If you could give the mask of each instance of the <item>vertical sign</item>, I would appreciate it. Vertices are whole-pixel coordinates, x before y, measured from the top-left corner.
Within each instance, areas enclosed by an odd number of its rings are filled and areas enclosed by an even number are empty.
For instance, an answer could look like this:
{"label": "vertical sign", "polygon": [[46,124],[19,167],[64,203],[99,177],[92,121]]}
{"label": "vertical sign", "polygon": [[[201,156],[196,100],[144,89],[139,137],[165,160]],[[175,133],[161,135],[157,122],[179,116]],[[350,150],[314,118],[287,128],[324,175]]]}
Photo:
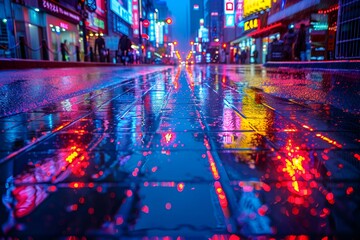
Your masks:
{"label": "vertical sign", "polygon": [[234,0],[225,0],[224,3],[225,5],[224,6],[225,14],[234,14],[235,10],[235,7]]}
{"label": "vertical sign", "polygon": [[232,27],[236,26],[235,25],[235,0],[225,0],[224,3],[224,14],[225,18],[224,25],[225,28]]}
{"label": "vertical sign", "polygon": [[133,30],[133,35],[135,38],[139,37],[139,13],[138,4],[138,0],[132,0],[132,18],[133,22],[132,26]]}
{"label": "vertical sign", "polygon": [[154,36],[156,36],[155,31],[155,25],[154,14],[152,13],[149,14],[150,21],[149,34],[150,40],[151,42],[155,42],[156,37]]}
{"label": "vertical sign", "polygon": [[242,21],[244,12],[243,11],[243,6],[244,0],[237,0],[236,9],[236,14],[235,12],[236,17],[235,18],[235,22],[237,25]]}

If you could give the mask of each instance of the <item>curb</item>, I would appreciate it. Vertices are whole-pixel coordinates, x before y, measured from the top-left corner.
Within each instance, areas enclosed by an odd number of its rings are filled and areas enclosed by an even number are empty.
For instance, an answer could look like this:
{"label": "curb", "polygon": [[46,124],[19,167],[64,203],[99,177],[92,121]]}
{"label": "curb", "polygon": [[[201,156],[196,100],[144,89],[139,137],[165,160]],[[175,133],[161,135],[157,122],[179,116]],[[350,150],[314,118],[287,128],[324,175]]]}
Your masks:
{"label": "curb", "polygon": [[334,71],[342,70],[347,71],[359,71],[360,73],[360,60],[345,60],[341,61],[333,61],[313,62],[315,61],[302,62],[298,61],[294,62],[281,62],[283,61],[276,62],[271,62],[271,61],[264,64],[263,66],[269,68],[285,68],[306,69],[316,69]]}

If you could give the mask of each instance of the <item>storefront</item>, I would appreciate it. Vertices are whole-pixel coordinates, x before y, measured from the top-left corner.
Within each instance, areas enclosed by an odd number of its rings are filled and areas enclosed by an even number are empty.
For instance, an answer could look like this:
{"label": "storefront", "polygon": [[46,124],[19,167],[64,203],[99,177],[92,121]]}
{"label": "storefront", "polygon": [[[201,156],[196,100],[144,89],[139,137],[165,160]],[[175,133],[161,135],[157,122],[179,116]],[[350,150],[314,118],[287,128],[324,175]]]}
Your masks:
{"label": "storefront", "polygon": [[40,0],[39,4],[40,8],[44,10],[48,13],[45,18],[45,23],[46,37],[49,49],[49,59],[52,60],[59,61],[63,58],[61,56],[60,46],[66,39],[69,52],[69,61],[76,61],[76,48],[77,46],[81,52],[82,46],[79,35],[79,27],[80,17],[78,13],[72,10],[68,9],[63,6],[47,0]]}
{"label": "storefront", "polygon": [[32,7],[17,3],[17,1],[14,1],[5,6],[4,12],[0,14],[2,16],[0,29],[1,31],[1,35],[0,45],[7,50],[2,53],[6,56],[18,57],[32,59],[41,59],[41,44],[43,37],[43,24],[42,20],[43,14]]}
{"label": "storefront", "polygon": [[[86,35],[88,46],[94,49],[96,39],[98,35],[105,37],[103,38],[107,38],[108,31],[107,26],[106,6],[105,1],[101,0],[96,0],[96,9],[93,13],[88,11],[88,17],[85,23],[86,27],[86,31],[87,35]],[[106,44],[107,49],[109,44]],[[105,41],[106,43],[110,41]]]}
{"label": "storefront", "polygon": [[253,38],[250,34],[257,29],[258,29],[258,20],[257,16],[253,16],[253,17],[245,19],[241,22],[240,22],[239,26],[240,30],[242,33],[240,37],[230,43],[232,47],[231,55],[230,57],[234,62],[238,62],[236,59],[236,54],[238,54],[244,51],[246,52],[246,58],[245,63],[253,63],[258,62],[258,58],[257,61],[254,58],[254,54],[256,50],[259,53],[261,45],[258,41],[257,39]]}

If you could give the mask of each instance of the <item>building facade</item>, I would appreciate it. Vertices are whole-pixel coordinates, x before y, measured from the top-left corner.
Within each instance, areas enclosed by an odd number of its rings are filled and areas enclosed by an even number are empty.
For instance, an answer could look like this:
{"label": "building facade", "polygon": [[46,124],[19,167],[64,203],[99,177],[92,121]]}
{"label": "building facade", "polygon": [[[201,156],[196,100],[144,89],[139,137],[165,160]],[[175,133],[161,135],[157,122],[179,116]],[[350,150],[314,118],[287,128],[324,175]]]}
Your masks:
{"label": "building facade", "polygon": [[[256,50],[257,62],[262,63],[269,61],[273,61],[284,60],[283,55],[283,43],[285,34],[292,28],[296,34],[299,30],[301,25],[305,25],[306,37],[306,53],[304,58],[309,61],[313,61],[330,60],[335,59],[335,41],[338,10],[338,0],[283,0],[279,1],[269,0],[263,1],[237,0],[236,27],[236,37],[231,43],[234,50],[233,55],[237,50],[248,49],[248,55],[249,63],[255,63],[254,53]],[[295,45],[292,45],[293,56],[292,60],[296,60],[295,50]]]}
{"label": "building facade", "polygon": [[351,0],[353,1],[345,0],[339,0],[339,8],[337,32],[336,49],[336,59],[360,59],[360,0]]}

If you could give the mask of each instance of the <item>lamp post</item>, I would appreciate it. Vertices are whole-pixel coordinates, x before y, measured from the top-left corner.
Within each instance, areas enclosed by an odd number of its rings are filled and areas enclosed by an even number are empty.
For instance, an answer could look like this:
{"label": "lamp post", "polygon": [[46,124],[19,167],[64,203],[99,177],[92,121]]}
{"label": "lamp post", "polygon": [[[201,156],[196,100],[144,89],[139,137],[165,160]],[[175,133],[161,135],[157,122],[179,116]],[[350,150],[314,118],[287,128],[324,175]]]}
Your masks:
{"label": "lamp post", "polygon": [[78,0],[78,9],[80,13],[81,21],[81,28],[83,40],[84,54],[84,60],[85,62],[88,61],[88,51],[87,47],[86,30],[86,19],[88,18],[88,14],[86,10],[85,1],[86,0]]}

